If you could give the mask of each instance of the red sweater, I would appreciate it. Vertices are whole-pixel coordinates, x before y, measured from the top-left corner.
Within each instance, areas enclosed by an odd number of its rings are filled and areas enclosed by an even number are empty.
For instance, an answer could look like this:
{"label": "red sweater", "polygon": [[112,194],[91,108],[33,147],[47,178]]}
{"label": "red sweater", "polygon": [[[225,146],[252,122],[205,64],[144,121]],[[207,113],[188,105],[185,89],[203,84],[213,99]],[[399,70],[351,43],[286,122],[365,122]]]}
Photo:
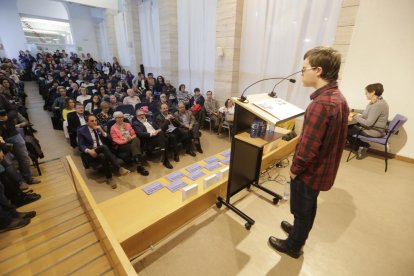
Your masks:
{"label": "red sweater", "polygon": [[303,127],[292,163],[291,172],[304,181],[306,185],[315,190],[328,191],[332,186],[336,176],[344,146],[347,132],[349,109],[346,100],[339,90],[336,81],[328,84],[315,91],[310,97],[312,101],[307,108],[304,117]]}

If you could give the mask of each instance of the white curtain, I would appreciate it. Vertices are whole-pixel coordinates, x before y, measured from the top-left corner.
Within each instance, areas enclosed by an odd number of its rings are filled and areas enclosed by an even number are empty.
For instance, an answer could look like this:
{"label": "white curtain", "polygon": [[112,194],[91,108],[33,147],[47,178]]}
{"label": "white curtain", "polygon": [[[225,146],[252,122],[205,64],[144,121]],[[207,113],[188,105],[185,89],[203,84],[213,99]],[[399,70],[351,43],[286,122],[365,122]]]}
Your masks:
{"label": "white curtain", "polygon": [[188,91],[192,92],[195,87],[199,87],[204,95],[207,90],[214,90],[215,66],[216,10],[217,0],[177,0],[178,58],[178,72],[179,83],[185,84]]}
{"label": "white curtain", "polygon": [[131,64],[130,55],[130,49],[128,46],[127,33],[125,19],[125,13],[123,12],[119,12],[114,18],[115,28],[116,38],[117,42],[118,52],[120,64],[124,67],[129,68]]}
{"label": "white curtain", "polygon": [[[242,90],[250,84],[262,78],[275,77],[284,77],[301,69],[304,55],[306,51],[316,46],[327,46],[333,44],[342,1],[338,0],[260,0],[244,0],[244,7],[240,67],[240,89]],[[287,81],[280,84],[275,90],[280,97],[300,107],[305,108],[309,102],[309,93],[313,90],[304,88],[301,83],[301,74],[296,74],[297,83],[292,84]],[[246,94],[270,92],[277,81],[265,81],[249,89]]]}
{"label": "white curtain", "polygon": [[139,14],[140,32],[142,52],[143,64],[144,64],[146,73],[152,72],[155,76],[163,74],[161,66],[160,38],[159,15],[158,0],[144,0],[139,3],[138,11],[139,9]]}

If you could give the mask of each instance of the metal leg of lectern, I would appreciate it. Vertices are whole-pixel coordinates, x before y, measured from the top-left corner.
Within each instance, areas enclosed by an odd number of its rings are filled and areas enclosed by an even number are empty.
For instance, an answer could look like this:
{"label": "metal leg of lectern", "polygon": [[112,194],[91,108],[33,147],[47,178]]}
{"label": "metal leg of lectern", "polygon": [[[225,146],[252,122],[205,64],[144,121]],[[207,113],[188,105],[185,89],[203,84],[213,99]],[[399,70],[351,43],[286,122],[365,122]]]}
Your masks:
{"label": "metal leg of lectern", "polygon": [[252,185],[265,192],[273,196],[274,197],[273,199],[273,203],[276,204],[280,201],[279,200],[283,199],[283,197],[276,193],[268,189],[267,188],[260,185],[255,182],[254,182],[250,185]]}
{"label": "metal leg of lectern", "polygon": [[254,226],[255,221],[244,213],[229,202],[228,202],[221,197],[218,197],[217,199],[216,206],[219,208],[221,208],[222,204],[223,204],[228,208],[237,214],[245,220],[246,220],[245,228],[248,230],[250,229],[253,224]]}

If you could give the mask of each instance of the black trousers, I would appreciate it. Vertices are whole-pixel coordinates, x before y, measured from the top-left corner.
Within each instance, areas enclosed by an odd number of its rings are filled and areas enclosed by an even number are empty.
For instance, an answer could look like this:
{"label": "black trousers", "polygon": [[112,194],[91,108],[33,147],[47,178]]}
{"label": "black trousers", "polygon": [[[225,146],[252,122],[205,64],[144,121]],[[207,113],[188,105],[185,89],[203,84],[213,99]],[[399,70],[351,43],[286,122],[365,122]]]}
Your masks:
{"label": "black trousers", "polygon": [[317,207],[317,198],[319,194],[319,191],[314,190],[307,186],[305,184],[301,179],[295,178],[293,181],[291,178],[291,185],[290,183],[291,193],[290,204],[291,212],[294,216],[293,228],[287,240],[289,246],[294,249],[300,249],[304,245],[313,226],[314,220],[316,215]]}
{"label": "black trousers", "polygon": [[189,133],[188,129],[186,129],[178,127],[179,128],[174,129],[174,131],[165,134],[168,139],[168,143],[172,146],[174,154],[178,154],[178,141],[182,141],[186,150],[190,150],[192,145],[190,133]]}
{"label": "black trousers", "polygon": [[353,135],[360,133],[361,126],[357,124],[352,125],[348,126],[347,139],[350,144],[351,147],[354,146],[353,150],[358,150],[359,147],[370,147],[370,144],[361,140],[361,139],[353,137]]}
{"label": "black trousers", "polygon": [[87,158],[91,161],[93,161],[98,160],[101,165],[102,163],[103,169],[104,169],[106,178],[112,178],[112,174],[111,165],[117,169],[118,171],[121,166],[117,158],[116,157],[110,150],[106,145],[99,145],[95,150],[97,154],[97,157],[95,158],[87,154]]}
{"label": "black trousers", "polygon": [[5,227],[9,225],[13,218],[17,215],[15,207],[13,206],[5,195],[4,190],[5,189],[2,183],[0,181],[0,229]]}

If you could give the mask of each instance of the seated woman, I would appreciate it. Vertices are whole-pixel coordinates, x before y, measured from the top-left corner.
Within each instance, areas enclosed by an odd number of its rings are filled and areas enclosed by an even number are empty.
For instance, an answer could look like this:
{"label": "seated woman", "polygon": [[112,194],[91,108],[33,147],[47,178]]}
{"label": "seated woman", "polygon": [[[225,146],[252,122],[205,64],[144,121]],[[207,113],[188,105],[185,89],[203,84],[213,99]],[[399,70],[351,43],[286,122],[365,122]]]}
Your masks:
{"label": "seated woman", "polygon": [[114,144],[118,151],[123,152],[130,152],[132,155],[137,165],[137,172],[142,175],[146,176],[150,173],[142,166],[142,159],[140,141],[135,132],[131,126],[128,122],[124,122],[124,115],[121,111],[116,111],[113,115],[115,119],[115,124],[111,128],[110,133]]}
{"label": "seated woman", "polygon": [[113,111],[110,107],[110,103],[103,101],[100,106],[101,108],[101,112],[96,115],[98,123],[105,131],[108,131],[107,126],[108,122],[113,118],[112,113],[113,115]]}
{"label": "seated woman", "polygon": [[224,106],[219,108],[219,123],[218,134],[222,133],[221,132],[222,126],[224,121],[225,121],[231,124],[233,122],[234,118],[234,112],[235,108],[234,103],[232,99],[227,99]]}
{"label": "seated woman", "polygon": [[356,121],[357,124],[350,125],[348,129],[348,140],[351,145],[355,145],[354,150],[357,150],[357,159],[361,159],[365,157],[367,150],[370,146],[370,144],[359,139],[355,139],[353,136],[361,131],[361,134],[365,136],[376,137],[381,137],[386,134],[389,112],[389,106],[382,96],[384,90],[382,83],[374,83],[366,86],[365,90],[365,94],[369,102],[365,110],[360,110],[352,109],[351,111],[356,113],[352,114],[352,119]]}
{"label": "seated woman", "polygon": [[85,106],[85,110],[89,112],[91,114],[93,114],[93,111],[100,108],[100,103],[101,101],[99,95],[96,94],[92,96],[92,100]]}
{"label": "seated woman", "polygon": [[65,137],[69,139],[68,125],[67,118],[68,114],[75,111],[75,101],[71,98],[66,98],[64,103],[62,112],[63,124],[63,128]]}
{"label": "seated woman", "polygon": [[91,99],[91,95],[89,95],[87,89],[85,87],[81,87],[80,89],[80,93],[81,93],[78,97],[77,95],[76,101],[82,103],[82,105],[84,101],[87,100]]}
{"label": "seated woman", "polygon": [[177,93],[177,101],[180,102],[180,101],[184,103],[187,110],[190,106],[190,101],[191,97],[190,93],[186,90],[186,86],[183,84],[182,83],[179,87],[179,91]]}

